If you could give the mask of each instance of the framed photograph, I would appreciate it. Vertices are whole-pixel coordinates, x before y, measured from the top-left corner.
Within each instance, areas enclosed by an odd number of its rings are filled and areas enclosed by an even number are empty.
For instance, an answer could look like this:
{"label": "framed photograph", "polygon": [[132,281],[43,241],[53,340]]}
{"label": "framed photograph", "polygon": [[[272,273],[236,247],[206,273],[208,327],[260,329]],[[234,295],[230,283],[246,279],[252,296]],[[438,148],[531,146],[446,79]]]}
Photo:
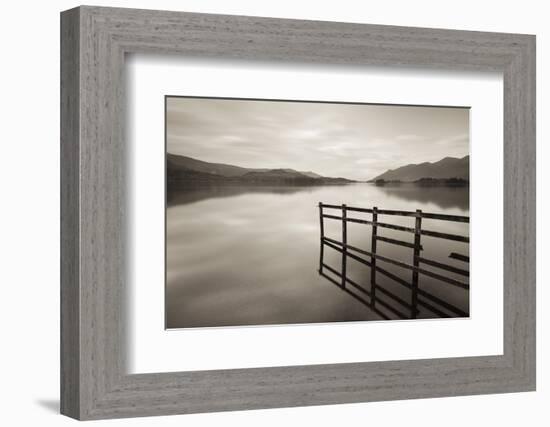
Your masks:
{"label": "framed photograph", "polygon": [[[245,99],[198,98],[166,96],[166,286],[165,297],[166,329],[180,328],[458,317],[469,318],[469,108],[433,107]],[[324,285],[327,281],[336,285],[343,293]],[[427,157],[437,161],[423,162]]]}
{"label": "framed photograph", "polygon": [[61,160],[62,164],[61,413],[81,420],[525,391],[535,390],[535,37],[528,35],[428,29],[84,6],[61,13]]}

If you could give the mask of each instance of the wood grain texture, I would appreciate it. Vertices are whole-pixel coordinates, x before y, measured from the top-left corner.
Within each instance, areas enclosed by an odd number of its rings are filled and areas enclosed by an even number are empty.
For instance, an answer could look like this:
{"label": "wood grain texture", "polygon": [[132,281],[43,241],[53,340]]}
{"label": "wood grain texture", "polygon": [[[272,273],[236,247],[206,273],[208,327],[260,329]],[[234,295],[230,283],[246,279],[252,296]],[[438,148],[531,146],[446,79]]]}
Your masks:
{"label": "wood grain texture", "polygon": [[61,139],[60,162],[62,166],[60,219],[61,237],[60,247],[61,251],[61,335],[60,343],[61,367],[60,371],[61,401],[61,412],[76,418],[80,412],[80,389],[79,374],[80,370],[79,321],[79,291],[79,191],[79,109],[80,83],[78,78],[79,70],[79,13],[77,9],[66,12],[61,22],[61,96],[62,100],[60,115],[62,125],[60,131]]}
{"label": "wood grain texture", "polygon": [[[62,92],[61,96],[62,136],[61,145],[62,179],[62,372],[61,385],[62,413],[78,419],[93,419],[342,403],[535,390],[535,36],[250,17],[90,7],[85,6],[62,13]],[[447,69],[503,71],[504,78],[504,186],[504,355],[496,356],[224,370],[128,375],[125,368],[125,304],[129,273],[126,261],[126,172],[124,55],[128,53],[168,53],[186,56],[292,62],[296,67],[313,63],[340,66],[383,65]]]}

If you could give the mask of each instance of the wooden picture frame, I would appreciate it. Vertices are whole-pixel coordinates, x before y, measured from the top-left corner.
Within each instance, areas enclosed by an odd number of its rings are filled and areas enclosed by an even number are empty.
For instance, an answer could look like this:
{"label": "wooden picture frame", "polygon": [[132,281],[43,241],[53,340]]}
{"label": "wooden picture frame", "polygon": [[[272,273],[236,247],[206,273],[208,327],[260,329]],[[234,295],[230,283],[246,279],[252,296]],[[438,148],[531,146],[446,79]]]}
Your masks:
{"label": "wooden picture frame", "polygon": [[[535,390],[535,36],[529,35],[492,33],[172,12],[82,6],[61,13],[61,413],[80,420],[236,410],[525,391]],[[502,72],[504,81],[504,328],[503,355],[433,359],[127,375],[125,368],[125,285],[126,269],[124,101],[124,59],[126,53],[165,53],[202,57],[235,58],[349,65],[411,66],[455,70],[486,70]]]}

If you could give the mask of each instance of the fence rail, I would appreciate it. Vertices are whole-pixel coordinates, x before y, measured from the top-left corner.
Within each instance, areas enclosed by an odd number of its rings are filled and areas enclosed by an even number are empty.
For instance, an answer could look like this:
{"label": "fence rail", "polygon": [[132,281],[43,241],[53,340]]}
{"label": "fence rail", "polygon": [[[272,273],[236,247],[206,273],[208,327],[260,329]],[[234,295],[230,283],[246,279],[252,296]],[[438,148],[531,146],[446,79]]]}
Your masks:
{"label": "fence rail", "polygon": [[[469,244],[469,236],[439,232],[423,228],[423,219],[468,223],[470,217],[413,211],[403,211],[372,208],[365,208],[319,203],[320,231],[320,252],[319,273],[346,292],[367,306],[381,317],[387,319],[397,316],[402,319],[418,317],[420,306],[440,317],[467,317],[469,313],[420,287],[420,277],[426,276],[453,287],[469,291],[469,282],[444,274],[448,273],[469,278],[469,270],[439,261],[420,256],[424,248],[421,242],[422,235],[430,237]],[[348,223],[362,224],[371,226],[371,247],[368,251],[348,243]],[[347,272],[347,263],[348,257],[370,268],[370,288],[368,289],[349,278]],[[412,249],[412,263],[381,255],[378,250],[378,242]],[[377,280],[377,272],[410,291],[409,301],[380,285]],[[341,253],[341,271],[337,270],[324,262],[324,250],[325,246]],[[325,235],[325,219],[341,221],[341,240],[330,238]],[[414,228],[380,221],[378,216],[393,216],[408,217],[414,220]],[[380,235],[380,229],[389,229],[414,235],[414,242]],[[378,261],[395,266],[410,272],[410,278],[404,278],[378,265]],[[460,261],[468,265],[469,256],[451,251],[448,258]],[[354,212],[371,214],[371,220],[351,217],[347,215]],[[327,214],[324,209],[339,210],[341,215]],[[434,267],[444,273],[425,268],[425,266]],[[326,274],[325,270],[336,276],[336,280]]]}

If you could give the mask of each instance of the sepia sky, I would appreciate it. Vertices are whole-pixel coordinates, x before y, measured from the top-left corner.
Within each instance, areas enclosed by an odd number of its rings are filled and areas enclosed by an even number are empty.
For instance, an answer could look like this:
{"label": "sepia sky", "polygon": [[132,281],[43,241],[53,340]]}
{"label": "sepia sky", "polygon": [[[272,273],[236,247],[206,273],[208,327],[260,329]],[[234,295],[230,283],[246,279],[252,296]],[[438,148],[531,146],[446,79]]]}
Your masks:
{"label": "sepia sky", "polygon": [[168,97],[167,102],[167,151],[205,161],[254,168],[290,168],[302,171],[312,171],[324,176],[364,180],[370,179],[384,172],[410,163],[433,162],[448,156],[463,157],[469,154],[469,110],[464,108],[420,107],[398,106],[289,102],[182,98]]}

